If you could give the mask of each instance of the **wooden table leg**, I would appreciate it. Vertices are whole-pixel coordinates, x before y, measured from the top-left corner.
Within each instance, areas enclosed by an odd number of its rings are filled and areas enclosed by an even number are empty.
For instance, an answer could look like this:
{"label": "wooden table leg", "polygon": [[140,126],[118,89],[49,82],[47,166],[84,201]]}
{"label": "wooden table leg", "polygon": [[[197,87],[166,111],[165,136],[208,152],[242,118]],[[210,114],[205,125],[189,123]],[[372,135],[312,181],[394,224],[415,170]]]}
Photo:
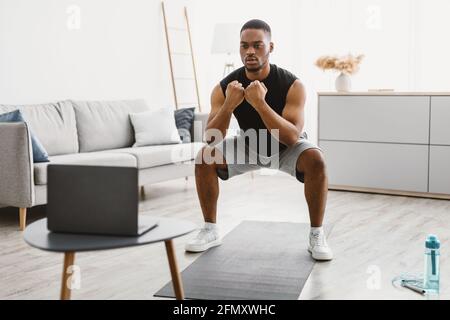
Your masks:
{"label": "wooden table leg", "polygon": [[71,296],[71,287],[70,289],[68,282],[67,284],[69,277],[68,268],[74,264],[75,254],[75,252],[65,252],[64,255],[64,262],[62,278],[61,290],[60,299],[63,300],[70,300]]}
{"label": "wooden table leg", "polygon": [[184,298],[184,292],[180,273],[179,272],[177,263],[175,253],[174,245],[172,240],[167,240],[166,242],[165,240],[166,249],[169,262],[170,271],[171,271],[172,282],[175,294],[177,300],[183,300]]}

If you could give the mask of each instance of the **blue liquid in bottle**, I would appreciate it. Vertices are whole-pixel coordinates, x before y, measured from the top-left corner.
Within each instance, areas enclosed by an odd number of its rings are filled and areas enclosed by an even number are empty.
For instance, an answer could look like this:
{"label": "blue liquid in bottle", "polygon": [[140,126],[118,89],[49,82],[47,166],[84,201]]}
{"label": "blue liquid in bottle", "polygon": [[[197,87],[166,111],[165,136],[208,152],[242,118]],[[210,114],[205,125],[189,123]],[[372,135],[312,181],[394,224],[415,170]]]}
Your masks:
{"label": "blue liquid in bottle", "polygon": [[439,266],[440,246],[440,242],[436,235],[428,235],[425,242],[425,260],[424,279],[423,286],[427,293],[435,294],[439,294]]}

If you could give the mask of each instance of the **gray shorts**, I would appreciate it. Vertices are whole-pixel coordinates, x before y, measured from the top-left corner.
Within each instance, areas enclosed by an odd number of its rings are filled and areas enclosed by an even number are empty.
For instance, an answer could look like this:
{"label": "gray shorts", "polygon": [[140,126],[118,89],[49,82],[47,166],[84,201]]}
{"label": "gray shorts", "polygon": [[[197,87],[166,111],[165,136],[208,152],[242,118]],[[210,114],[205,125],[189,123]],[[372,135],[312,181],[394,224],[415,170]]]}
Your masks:
{"label": "gray shorts", "polygon": [[295,145],[289,147],[279,153],[275,154],[270,157],[266,157],[259,155],[253,150],[246,146],[242,136],[235,136],[227,138],[222,141],[215,146],[222,154],[226,161],[228,170],[224,169],[218,169],[217,172],[220,179],[225,180],[238,175],[263,168],[277,169],[294,177],[304,184],[304,174],[298,171],[296,167],[297,161],[299,157],[305,150],[312,149],[317,149],[322,151],[318,146],[308,140],[306,133],[303,133]]}

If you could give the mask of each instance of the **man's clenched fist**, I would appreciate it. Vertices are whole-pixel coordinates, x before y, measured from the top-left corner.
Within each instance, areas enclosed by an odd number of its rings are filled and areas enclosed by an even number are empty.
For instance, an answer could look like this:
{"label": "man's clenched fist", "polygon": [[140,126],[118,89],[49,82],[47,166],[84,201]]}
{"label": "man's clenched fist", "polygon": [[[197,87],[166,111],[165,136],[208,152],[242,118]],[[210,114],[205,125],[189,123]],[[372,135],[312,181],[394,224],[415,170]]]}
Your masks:
{"label": "man's clenched fist", "polygon": [[240,83],[236,80],[229,83],[226,90],[226,94],[225,103],[233,109],[233,110],[243,102],[244,98],[244,89],[241,83]]}
{"label": "man's clenched fist", "polygon": [[257,80],[251,83],[245,90],[245,95],[244,93],[245,98],[249,104],[253,106],[256,109],[263,103],[265,102],[265,98],[267,91],[265,84]]}

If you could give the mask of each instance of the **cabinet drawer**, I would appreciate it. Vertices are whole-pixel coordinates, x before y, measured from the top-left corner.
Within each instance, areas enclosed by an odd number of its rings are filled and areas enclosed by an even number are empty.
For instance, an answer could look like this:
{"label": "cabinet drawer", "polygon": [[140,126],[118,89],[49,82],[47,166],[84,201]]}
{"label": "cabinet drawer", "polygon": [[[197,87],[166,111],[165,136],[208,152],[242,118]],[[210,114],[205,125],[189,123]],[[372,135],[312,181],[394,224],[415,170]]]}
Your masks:
{"label": "cabinet drawer", "polygon": [[435,144],[450,145],[450,97],[431,97],[431,136],[430,140],[431,144]]}
{"label": "cabinet drawer", "polygon": [[319,140],[333,140],[356,141],[409,143],[422,144],[429,144],[429,119],[430,97],[426,96],[319,96]]}
{"label": "cabinet drawer", "polygon": [[428,146],[424,145],[413,145],[370,143],[331,141],[319,141],[319,145],[323,149],[329,174],[329,183],[335,185],[385,189],[420,192],[427,192],[428,182]]}
{"label": "cabinet drawer", "polygon": [[430,171],[429,192],[434,193],[441,193],[450,194],[450,146],[430,146]]}

